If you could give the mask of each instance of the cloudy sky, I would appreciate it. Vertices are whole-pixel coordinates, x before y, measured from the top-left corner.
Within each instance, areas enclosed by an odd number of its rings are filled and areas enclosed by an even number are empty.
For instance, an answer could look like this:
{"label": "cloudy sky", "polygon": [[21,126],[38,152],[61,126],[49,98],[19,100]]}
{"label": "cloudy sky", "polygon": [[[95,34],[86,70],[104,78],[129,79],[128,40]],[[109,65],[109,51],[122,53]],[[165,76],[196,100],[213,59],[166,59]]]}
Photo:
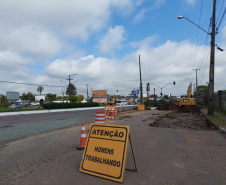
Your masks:
{"label": "cloudy sky", "polygon": [[[205,85],[209,80],[209,68],[210,36],[185,19],[178,20],[179,15],[185,16],[208,31],[210,27],[210,19],[212,15],[212,0],[100,0],[85,0],[81,1],[75,0],[38,0],[34,1],[28,0],[0,0],[0,94],[6,94],[6,91],[17,91],[21,93],[31,92],[36,94],[37,85],[24,85],[33,84],[46,85],[43,93],[55,93],[60,96],[67,83],[69,75],[78,74],[71,77],[73,84],[77,87],[78,93],[86,96],[87,83],[90,96],[92,90],[102,90],[107,89],[109,94],[113,94],[117,90],[119,95],[127,95],[135,88],[139,88],[139,54],[141,59],[142,79],[144,86],[149,82],[152,95],[155,87],[158,96],[162,87],[163,94],[181,95],[186,93],[190,81],[196,82],[196,74],[194,69],[198,69],[198,85]],[[217,0],[216,26],[219,27],[216,37],[216,44],[226,50],[226,17],[221,20],[226,6],[225,0]],[[224,78],[226,65],[226,51],[222,52],[216,49],[215,66],[215,91],[225,89],[226,82]],[[19,84],[7,83],[2,81],[22,83],[26,84]],[[167,83],[172,83],[176,81],[176,85],[170,84],[164,87]]]}

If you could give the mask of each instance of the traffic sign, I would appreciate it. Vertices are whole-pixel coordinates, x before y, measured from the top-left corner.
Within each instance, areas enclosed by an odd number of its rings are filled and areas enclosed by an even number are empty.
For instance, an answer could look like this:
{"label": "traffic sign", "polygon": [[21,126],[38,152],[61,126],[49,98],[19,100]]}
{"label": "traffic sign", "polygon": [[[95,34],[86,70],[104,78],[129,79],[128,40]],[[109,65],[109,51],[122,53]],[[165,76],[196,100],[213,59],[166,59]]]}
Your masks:
{"label": "traffic sign", "polygon": [[[91,124],[88,136],[86,145],[80,166],[79,171],[96,176],[119,182],[123,182],[123,179],[125,167],[128,142],[130,139],[129,134],[130,130],[129,126],[112,125],[96,124]],[[134,160],[135,163],[135,157]]]}

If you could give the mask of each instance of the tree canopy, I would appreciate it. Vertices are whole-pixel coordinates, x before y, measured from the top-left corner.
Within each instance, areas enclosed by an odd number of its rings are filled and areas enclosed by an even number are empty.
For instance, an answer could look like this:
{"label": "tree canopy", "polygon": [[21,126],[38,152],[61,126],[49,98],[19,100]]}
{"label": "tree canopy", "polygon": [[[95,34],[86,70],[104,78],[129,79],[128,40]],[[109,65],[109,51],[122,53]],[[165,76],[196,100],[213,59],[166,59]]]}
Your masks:
{"label": "tree canopy", "polygon": [[28,94],[23,93],[20,97],[21,100],[27,100],[34,101],[35,100],[35,96],[30,92],[26,93]]}
{"label": "tree canopy", "polygon": [[47,100],[51,101],[56,100],[56,96],[58,95],[49,93],[47,94],[46,95],[46,100]]}
{"label": "tree canopy", "polygon": [[199,85],[201,86],[197,86],[197,95],[198,97],[202,97],[206,95],[208,95],[208,86],[204,85]]}
{"label": "tree canopy", "polygon": [[71,95],[76,95],[77,94],[76,87],[71,83],[67,86],[66,93],[68,96],[70,93],[70,87],[71,89]]}
{"label": "tree canopy", "polygon": [[41,94],[44,90],[44,87],[42,86],[38,86],[37,90],[40,94],[41,96]]}

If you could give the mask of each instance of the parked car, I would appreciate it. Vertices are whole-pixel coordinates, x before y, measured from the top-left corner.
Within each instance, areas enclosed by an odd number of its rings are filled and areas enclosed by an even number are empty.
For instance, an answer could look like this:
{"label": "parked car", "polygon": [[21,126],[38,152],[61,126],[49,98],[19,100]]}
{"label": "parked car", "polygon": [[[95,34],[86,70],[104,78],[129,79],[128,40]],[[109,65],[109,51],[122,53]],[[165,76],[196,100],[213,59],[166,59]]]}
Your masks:
{"label": "parked car", "polygon": [[116,102],[116,106],[121,106],[128,105],[127,101],[125,100],[119,100]]}
{"label": "parked car", "polygon": [[31,105],[31,104],[30,100],[22,100],[21,103],[23,106],[27,106]]}
{"label": "parked car", "polygon": [[12,109],[21,109],[22,108],[22,104],[20,103],[15,103],[11,105],[7,108]]}
{"label": "parked car", "polygon": [[40,105],[40,102],[32,102],[31,105]]}

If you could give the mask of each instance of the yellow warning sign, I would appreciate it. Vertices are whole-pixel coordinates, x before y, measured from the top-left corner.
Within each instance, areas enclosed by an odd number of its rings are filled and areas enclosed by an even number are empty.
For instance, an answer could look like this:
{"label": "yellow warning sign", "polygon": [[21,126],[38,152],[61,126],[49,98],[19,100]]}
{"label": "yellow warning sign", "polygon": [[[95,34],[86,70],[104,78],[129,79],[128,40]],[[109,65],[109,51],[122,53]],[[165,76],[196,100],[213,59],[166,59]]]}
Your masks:
{"label": "yellow warning sign", "polygon": [[97,124],[91,124],[87,141],[80,167],[79,171],[89,174],[108,179],[119,182],[123,182],[123,177],[124,175],[126,158],[130,127],[128,126],[113,125]]}

